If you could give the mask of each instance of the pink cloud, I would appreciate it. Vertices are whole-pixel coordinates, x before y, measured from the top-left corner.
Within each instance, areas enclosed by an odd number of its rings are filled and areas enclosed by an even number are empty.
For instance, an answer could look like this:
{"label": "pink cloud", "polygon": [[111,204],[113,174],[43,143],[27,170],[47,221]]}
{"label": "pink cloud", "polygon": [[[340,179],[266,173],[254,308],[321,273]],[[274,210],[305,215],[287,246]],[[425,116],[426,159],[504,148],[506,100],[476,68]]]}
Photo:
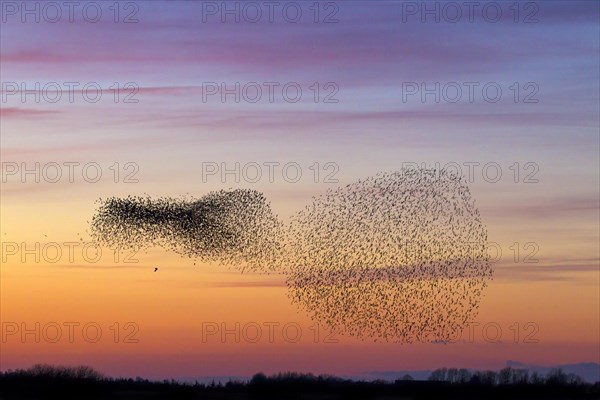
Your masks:
{"label": "pink cloud", "polygon": [[38,117],[51,116],[56,115],[61,113],[61,111],[55,110],[49,110],[31,109],[16,107],[0,107],[0,117],[7,118],[22,118],[24,119]]}

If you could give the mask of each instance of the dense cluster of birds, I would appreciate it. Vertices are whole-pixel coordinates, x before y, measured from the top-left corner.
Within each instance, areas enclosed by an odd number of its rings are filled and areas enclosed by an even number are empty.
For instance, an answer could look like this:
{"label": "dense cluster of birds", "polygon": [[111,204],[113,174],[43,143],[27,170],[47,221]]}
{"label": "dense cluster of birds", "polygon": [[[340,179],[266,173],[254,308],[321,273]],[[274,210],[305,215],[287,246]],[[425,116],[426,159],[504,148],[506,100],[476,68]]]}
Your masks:
{"label": "dense cluster of birds", "polygon": [[442,170],[406,169],[391,173],[385,173],[330,191],[319,197],[294,217],[288,230],[290,266],[287,277],[291,299],[312,315],[313,319],[331,328],[334,332],[378,340],[405,342],[426,341],[450,341],[475,318],[480,296],[492,272],[486,249],[487,233],[467,187],[461,178]]}
{"label": "dense cluster of birds", "polygon": [[139,245],[161,245],[186,256],[248,270],[265,272],[274,271],[286,273],[290,300],[309,314],[314,321],[324,325],[335,333],[370,339],[403,343],[450,341],[476,317],[480,297],[493,273],[486,249],[487,232],[464,180],[444,170],[404,169],[395,172],[383,173],[327,192],[294,216],[287,227],[279,220],[262,194],[251,189],[213,192],[197,200],[165,198],[154,200],[148,197],[110,198],[102,202],[92,221],[91,234],[107,246]]}
{"label": "dense cluster of birds", "polygon": [[266,271],[275,268],[278,257],[280,240],[282,233],[282,224],[271,209],[263,194],[256,190],[238,190],[212,192],[198,199],[178,198],[157,198],[129,196],[125,198],[113,197],[99,201],[100,205],[92,219],[90,232],[92,237],[101,244],[113,248],[145,248],[160,246],[199,261],[233,265],[242,270]]}

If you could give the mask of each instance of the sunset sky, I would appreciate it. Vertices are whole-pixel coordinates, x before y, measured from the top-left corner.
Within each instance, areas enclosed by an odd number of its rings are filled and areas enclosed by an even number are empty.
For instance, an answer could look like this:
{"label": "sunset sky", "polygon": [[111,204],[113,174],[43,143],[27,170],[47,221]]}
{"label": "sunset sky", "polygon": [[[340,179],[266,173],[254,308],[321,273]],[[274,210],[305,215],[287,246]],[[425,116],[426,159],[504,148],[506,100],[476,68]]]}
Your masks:
{"label": "sunset sky", "polygon": [[[440,367],[501,368],[509,359],[540,366],[600,361],[600,289],[599,254],[600,2],[586,1],[500,2],[501,17],[494,23],[496,8],[461,9],[460,18],[442,2],[349,1],[327,2],[281,2],[271,11],[259,1],[260,17],[241,3],[228,2],[229,15],[221,2],[146,1],[130,2],[77,2],[70,22],[68,8],[51,9],[36,1],[26,3],[1,1],[0,47],[2,188],[1,193],[1,370],[23,368],[38,363],[90,365],[109,375],[153,377],[248,376],[259,371],[273,373],[287,370],[357,376],[374,371],[426,370]],[[392,344],[337,337],[335,343],[289,300],[283,275],[242,274],[216,265],[200,264],[157,247],[119,260],[105,248],[96,262],[76,244],[89,241],[88,226],[99,199],[114,196],[201,196],[218,189],[249,188],[263,192],[284,222],[310,202],[312,197],[383,171],[399,170],[406,163],[461,167],[470,188],[494,248],[502,253],[494,263],[494,278],[486,289],[471,335],[465,330],[456,344]],[[208,326],[250,332],[255,323],[262,327],[263,336],[256,343],[234,334],[202,336]],[[239,162],[240,177],[203,174],[212,166],[232,168]],[[240,171],[251,162],[261,166],[262,177],[255,183]],[[284,165],[300,166],[302,176],[297,180],[281,173]],[[282,326],[302,327],[297,342],[283,333]],[[236,103],[235,84],[248,88]],[[96,343],[88,340],[98,326],[103,330]],[[277,163],[272,181],[264,163]],[[231,94],[210,93],[223,83]],[[275,324],[273,341],[268,340],[268,324]],[[62,335],[54,344],[57,325]],[[81,327],[92,324],[85,337]],[[293,102],[298,87],[303,93]],[[23,327],[33,332],[22,337]]]}

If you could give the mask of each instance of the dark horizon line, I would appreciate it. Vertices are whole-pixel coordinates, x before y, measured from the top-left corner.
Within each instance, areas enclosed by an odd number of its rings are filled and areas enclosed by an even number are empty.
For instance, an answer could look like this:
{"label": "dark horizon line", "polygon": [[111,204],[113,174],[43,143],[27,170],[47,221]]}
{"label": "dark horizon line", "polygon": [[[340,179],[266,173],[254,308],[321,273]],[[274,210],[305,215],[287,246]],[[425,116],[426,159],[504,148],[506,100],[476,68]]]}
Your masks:
{"label": "dark horizon line", "polygon": [[[95,378],[107,380],[144,380],[149,382],[160,383],[167,381],[186,385],[192,383],[250,383],[258,374],[270,379],[290,374],[295,376],[321,378],[331,378],[359,383],[380,382],[393,383],[409,375],[413,381],[430,381],[433,373],[443,371],[451,371],[456,374],[466,371],[472,376],[484,373],[494,373],[497,377],[504,370],[525,372],[530,378],[534,373],[543,378],[558,371],[578,378],[587,383],[600,383],[600,363],[593,361],[586,361],[575,363],[544,366],[508,360],[506,366],[494,369],[461,368],[455,367],[440,367],[435,369],[415,370],[396,370],[368,371],[361,374],[339,375],[326,373],[316,374],[312,372],[289,371],[282,371],[270,374],[259,371],[251,375],[212,375],[169,377],[155,378],[138,376],[119,376],[107,375],[87,365],[64,365],[41,363],[37,363],[28,368],[0,369],[0,376],[7,376],[13,374],[33,374],[33,376],[45,376],[44,369],[49,374],[55,373],[61,376],[67,376],[79,370],[85,370]],[[595,368],[597,375],[596,380],[585,379],[587,374],[569,372],[576,368],[587,368]],[[443,379],[439,381],[451,382],[451,380]]]}

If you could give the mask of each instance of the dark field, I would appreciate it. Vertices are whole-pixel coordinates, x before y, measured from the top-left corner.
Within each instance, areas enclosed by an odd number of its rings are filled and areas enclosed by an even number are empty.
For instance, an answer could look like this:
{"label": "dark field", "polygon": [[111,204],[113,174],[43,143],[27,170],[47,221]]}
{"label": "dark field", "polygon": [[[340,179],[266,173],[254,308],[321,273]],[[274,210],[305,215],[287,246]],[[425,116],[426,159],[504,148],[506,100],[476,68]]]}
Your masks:
{"label": "dark field", "polygon": [[120,379],[104,378],[89,368],[69,369],[35,369],[3,373],[0,377],[0,400],[25,399],[224,399],[385,399],[545,399],[600,399],[600,383],[591,384],[585,383],[575,377],[556,371],[544,377],[532,377],[538,381],[531,381],[529,376],[520,382],[509,382],[515,377],[524,375],[483,372],[474,372],[468,381],[426,381],[398,380],[394,382],[360,382],[331,377],[287,373],[269,377],[262,374],[255,375],[250,382],[232,382],[222,385],[181,384],[174,381],[155,382],[142,379]]}

